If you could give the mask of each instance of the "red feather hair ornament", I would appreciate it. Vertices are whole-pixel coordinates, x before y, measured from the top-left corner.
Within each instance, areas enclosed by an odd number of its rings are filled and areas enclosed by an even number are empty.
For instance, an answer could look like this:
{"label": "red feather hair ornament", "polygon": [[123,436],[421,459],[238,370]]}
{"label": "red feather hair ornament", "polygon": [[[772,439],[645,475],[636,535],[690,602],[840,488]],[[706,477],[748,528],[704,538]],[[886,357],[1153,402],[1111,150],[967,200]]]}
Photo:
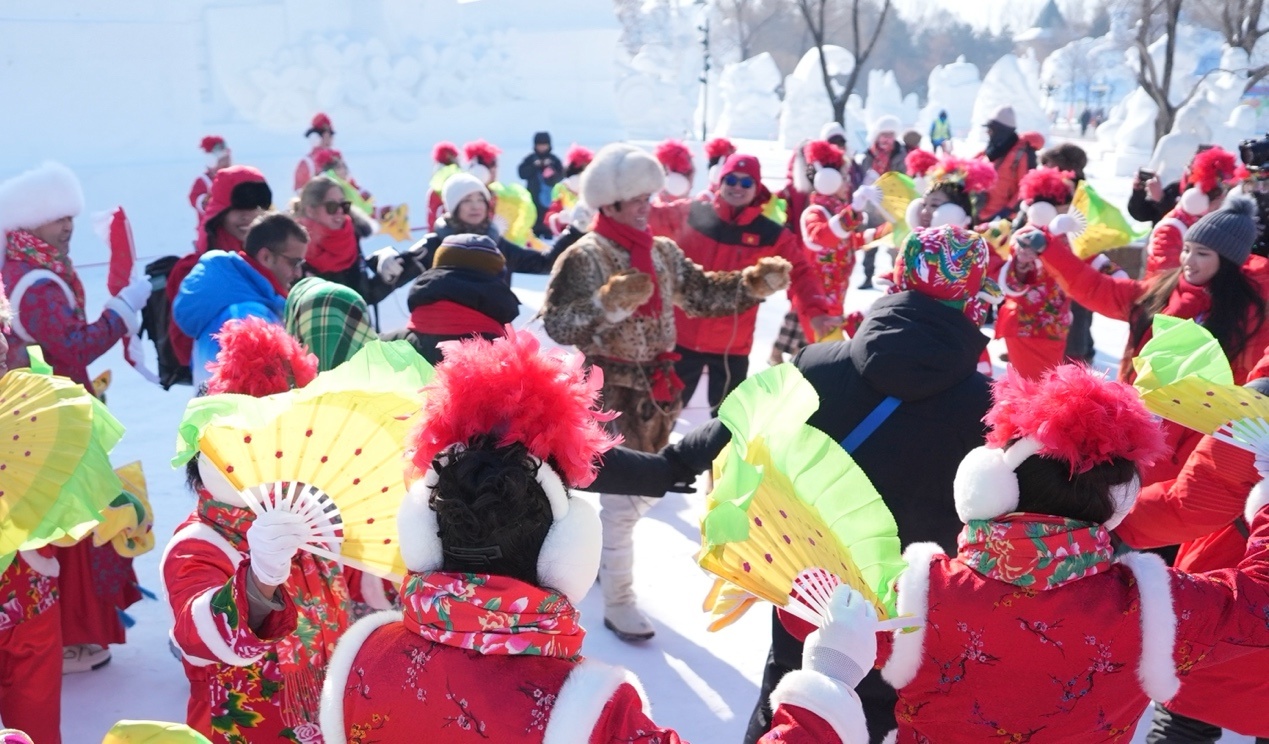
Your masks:
{"label": "red feather hair ornament", "polygon": [[482,139],[467,143],[464,147],[464,156],[469,163],[474,162],[489,168],[493,167],[497,164],[497,160],[501,150],[492,144]]}
{"label": "red feather hair ornament", "polygon": [[200,145],[204,152],[211,154],[217,147],[225,147],[225,141],[222,137],[215,135],[209,135],[202,138]]}
{"label": "red feather hair ornament", "polygon": [[694,172],[694,168],[692,156],[689,150],[680,140],[665,140],[656,146],[654,154],[657,159],[668,172],[677,173],[687,175]]}
{"label": "red feather hair ornament", "polygon": [[208,394],[234,393],[256,397],[263,397],[306,386],[318,375],[318,360],[281,326],[258,317],[229,320],[215,336],[221,347],[214,362],[207,366],[212,375],[208,383]]}
{"label": "red feather hair ornament", "polygon": [[720,137],[709,140],[705,144],[704,149],[708,159],[711,164],[723,161],[729,156],[737,152],[736,146],[727,138]]}
{"label": "red feather hair ornament", "polygon": [[939,158],[937,163],[926,173],[929,184],[929,190],[935,190],[941,186],[957,185],[969,193],[981,193],[990,189],[996,181],[997,173],[990,163],[977,159],[967,159],[949,156]]}
{"label": "red feather hair ornament", "polygon": [[1056,205],[1070,204],[1074,195],[1074,174],[1051,167],[1038,167],[1024,175],[1019,184],[1021,201],[1031,203],[1043,201]]}
{"label": "red feather hair ornament", "polygon": [[1041,443],[1040,454],[1069,463],[1073,474],[1086,472],[1097,465],[1123,458],[1144,466],[1156,461],[1166,450],[1161,427],[1146,410],[1133,386],[1108,379],[1082,365],[1062,365],[1048,370],[1039,381],[1027,380],[1011,369],[993,387],[994,404],[983,420],[992,428],[987,437],[987,445],[1001,449],[1018,438],[1029,437]]}
{"label": "red feather hair ornament", "polygon": [[572,144],[566,152],[564,162],[565,168],[581,170],[585,168],[593,161],[594,155],[593,151],[588,148],[577,144]]}
{"label": "red feather hair ornament", "polygon": [[911,151],[905,156],[905,164],[908,175],[914,177],[924,176],[932,168],[939,162],[938,156],[928,151],[919,148]]}
{"label": "red feather hair ornament", "polygon": [[808,164],[818,164],[822,167],[839,169],[844,165],[845,154],[843,150],[835,145],[825,140],[815,140],[808,143],[804,149]]}
{"label": "red feather hair ornament", "polygon": [[450,165],[456,163],[458,158],[458,148],[454,143],[447,141],[441,141],[436,144],[433,149],[432,154],[433,161],[441,166]]}
{"label": "red feather hair ornament", "polygon": [[1210,192],[1234,179],[1237,174],[1237,160],[1233,154],[1219,147],[1215,147],[1199,153],[1193,159],[1188,173],[1182,185],[1183,190],[1190,185],[1197,186],[1202,192]]}
{"label": "red feather hair ornament", "polygon": [[573,488],[588,485],[596,478],[596,458],[618,444],[622,438],[609,434],[602,425],[618,415],[598,408],[603,379],[602,370],[593,367],[587,375],[581,355],[569,354],[560,349],[542,350],[535,336],[507,327],[507,336],[491,341],[481,338],[443,343],[444,359],[437,365],[432,383],[428,386],[420,424],[409,438],[413,464],[421,471],[428,470],[437,454],[455,444],[464,444],[479,435],[496,434],[500,447],[518,442],[526,446],[531,454],[557,468],[562,479]]}

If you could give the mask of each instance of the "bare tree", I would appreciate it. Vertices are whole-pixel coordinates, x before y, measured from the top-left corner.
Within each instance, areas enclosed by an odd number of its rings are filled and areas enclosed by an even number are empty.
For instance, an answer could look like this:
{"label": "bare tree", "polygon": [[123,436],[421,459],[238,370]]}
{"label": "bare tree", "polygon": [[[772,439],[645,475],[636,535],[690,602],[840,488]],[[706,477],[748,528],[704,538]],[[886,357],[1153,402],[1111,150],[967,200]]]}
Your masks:
{"label": "bare tree", "polygon": [[[1160,139],[1171,130],[1177,111],[1190,101],[1201,87],[1196,84],[1183,100],[1174,104],[1170,95],[1174,74],[1178,29],[1183,0],[1140,0],[1140,15],[1135,43],[1139,63],[1137,77],[1139,85],[1156,104],[1158,109],[1155,125],[1155,140]],[[1159,32],[1164,43],[1162,69],[1158,69],[1148,47]]]}
{"label": "bare tree", "polygon": [[[818,52],[823,81],[833,110],[834,119],[841,124],[845,125],[845,110],[847,101],[860,79],[866,62],[873,52],[888,14],[892,6],[892,0],[881,0],[880,11],[875,24],[868,34],[861,29],[862,16],[868,11],[868,4],[861,0],[850,0],[851,51],[855,57],[855,65],[848,75],[830,75],[824,48],[829,32],[827,10],[831,3],[836,9],[843,0],[796,0],[797,7],[806,23],[814,47]],[[834,83],[840,84],[843,89],[839,94],[835,89]]]}
{"label": "bare tree", "polygon": [[1229,47],[1244,49],[1253,65],[1248,69],[1247,90],[1269,74],[1269,64],[1255,65],[1252,56],[1258,42],[1269,33],[1269,19],[1265,15],[1265,0],[1221,0],[1217,2],[1204,2],[1189,11],[1197,21],[1220,31]]}
{"label": "bare tree", "polygon": [[747,59],[754,55],[756,37],[780,15],[782,3],[777,0],[716,0],[715,6],[724,25],[725,33],[735,45],[740,61]]}

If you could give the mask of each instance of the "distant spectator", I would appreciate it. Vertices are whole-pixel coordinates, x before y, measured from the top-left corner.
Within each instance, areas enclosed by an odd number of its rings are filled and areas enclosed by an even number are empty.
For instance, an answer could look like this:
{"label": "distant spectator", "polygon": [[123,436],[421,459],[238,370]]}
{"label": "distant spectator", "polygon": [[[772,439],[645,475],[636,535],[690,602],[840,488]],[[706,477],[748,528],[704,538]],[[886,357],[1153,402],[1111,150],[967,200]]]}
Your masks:
{"label": "distant spectator", "polygon": [[195,180],[190,190],[189,199],[197,214],[201,217],[203,213],[213,180],[217,172],[232,165],[232,155],[223,138],[215,135],[210,135],[203,138],[200,145],[206,156],[207,160],[206,171]]}
{"label": "distant spectator", "polygon": [[[871,127],[868,138],[869,144],[867,150],[857,156],[856,160],[862,173],[862,184],[871,184],[887,172],[895,171],[905,173],[905,151],[896,138],[900,124],[897,116],[885,115],[878,118]],[[877,249],[875,246],[863,252],[862,268],[864,279],[859,288],[868,289],[873,287],[872,278],[875,271]],[[880,224],[882,220],[875,210],[871,215],[873,224]]]}
{"label": "distant spectator", "polygon": [[1017,211],[1019,202],[1019,185],[1023,176],[1036,166],[1035,153],[1031,146],[1018,135],[1015,110],[1007,105],[999,108],[985,125],[989,136],[988,147],[978,156],[990,162],[997,172],[997,179],[979,213],[986,222],[1003,217],[1011,217]]}
{"label": "distant spectator", "polygon": [[519,177],[523,179],[537,209],[533,232],[541,238],[550,238],[550,232],[544,224],[545,215],[552,202],[552,188],[564,178],[563,172],[564,168],[560,160],[552,151],[552,145],[550,133],[544,131],[534,134],[534,152],[525,157],[518,167]]}
{"label": "distant spectator", "polygon": [[947,154],[951,154],[952,150],[952,132],[950,122],[946,111],[942,109],[936,119],[932,122],[929,134],[932,148],[936,152],[940,150]]}
{"label": "distant spectator", "polygon": [[333,138],[335,133],[329,116],[320,112],[313,117],[309,129],[304,133],[312,145],[311,152],[299,162],[296,168],[294,176],[294,191],[299,192],[306,183],[321,172],[315,161],[315,157],[319,151],[333,149]]}

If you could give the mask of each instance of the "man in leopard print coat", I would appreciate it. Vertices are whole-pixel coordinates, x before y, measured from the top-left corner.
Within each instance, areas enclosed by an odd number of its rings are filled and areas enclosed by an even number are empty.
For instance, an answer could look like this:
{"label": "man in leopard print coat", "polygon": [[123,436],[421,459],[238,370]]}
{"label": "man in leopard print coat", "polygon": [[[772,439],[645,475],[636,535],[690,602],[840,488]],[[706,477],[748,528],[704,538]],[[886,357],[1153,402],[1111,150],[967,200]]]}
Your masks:
{"label": "man in leopard print coat", "polygon": [[[651,195],[662,190],[664,173],[655,157],[628,144],[612,144],[602,149],[581,177],[582,200],[598,211],[593,230],[560,255],[549,283],[541,313],[547,333],[558,343],[574,345],[604,374],[603,407],[622,414],[610,424],[630,448],[652,453],[665,446],[681,408],[681,384],[674,372],[676,332],[674,306],[693,316],[725,316],[738,314],[789,285],[790,263],[779,257],[764,258],[742,271],[707,272],[686,257],[672,239],[654,238],[648,228]],[[604,551],[599,575],[605,602],[605,625],[624,640],[645,640],[655,635],[651,624],[635,605],[632,576],[634,524],[656,501],[640,497],[601,494]]]}

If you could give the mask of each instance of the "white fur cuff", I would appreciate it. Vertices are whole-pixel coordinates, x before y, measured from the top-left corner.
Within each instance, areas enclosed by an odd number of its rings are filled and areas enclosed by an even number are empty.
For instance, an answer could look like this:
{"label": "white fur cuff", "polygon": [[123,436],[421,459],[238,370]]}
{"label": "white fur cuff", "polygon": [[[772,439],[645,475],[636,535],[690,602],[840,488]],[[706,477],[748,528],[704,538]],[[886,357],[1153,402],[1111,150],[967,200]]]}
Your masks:
{"label": "white fur cuff", "polygon": [[840,239],[846,239],[849,235],[849,231],[843,227],[840,215],[834,215],[828,220],[828,224],[832,233]]}
{"label": "white fur cuff", "polygon": [[1252,489],[1249,495],[1245,506],[1244,515],[1248,525],[1252,524],[1256,516],[1264,507],[1269,506],[1269,486],[1265,480],[1260,480]]}
{"label": "white fur cuff", "polygon": [[139,311],[135,310],[126,302],[121,298],[117,296],[112,298],[105,304],[105,310],[116,313],[124,323],[127,329],[127,335],[132,336],[136,335],[140,328],[141,319]]}
{"label": "white fur cuff", "polygon": [[807,670],[797,670],[786,674],[769,698],[773,710],[783,705],[787,705],[802,708],[822,718],[834,731],[844,744],[868,741],[868,733],[861,703],[855,691],[843,683],[820,673]]}

